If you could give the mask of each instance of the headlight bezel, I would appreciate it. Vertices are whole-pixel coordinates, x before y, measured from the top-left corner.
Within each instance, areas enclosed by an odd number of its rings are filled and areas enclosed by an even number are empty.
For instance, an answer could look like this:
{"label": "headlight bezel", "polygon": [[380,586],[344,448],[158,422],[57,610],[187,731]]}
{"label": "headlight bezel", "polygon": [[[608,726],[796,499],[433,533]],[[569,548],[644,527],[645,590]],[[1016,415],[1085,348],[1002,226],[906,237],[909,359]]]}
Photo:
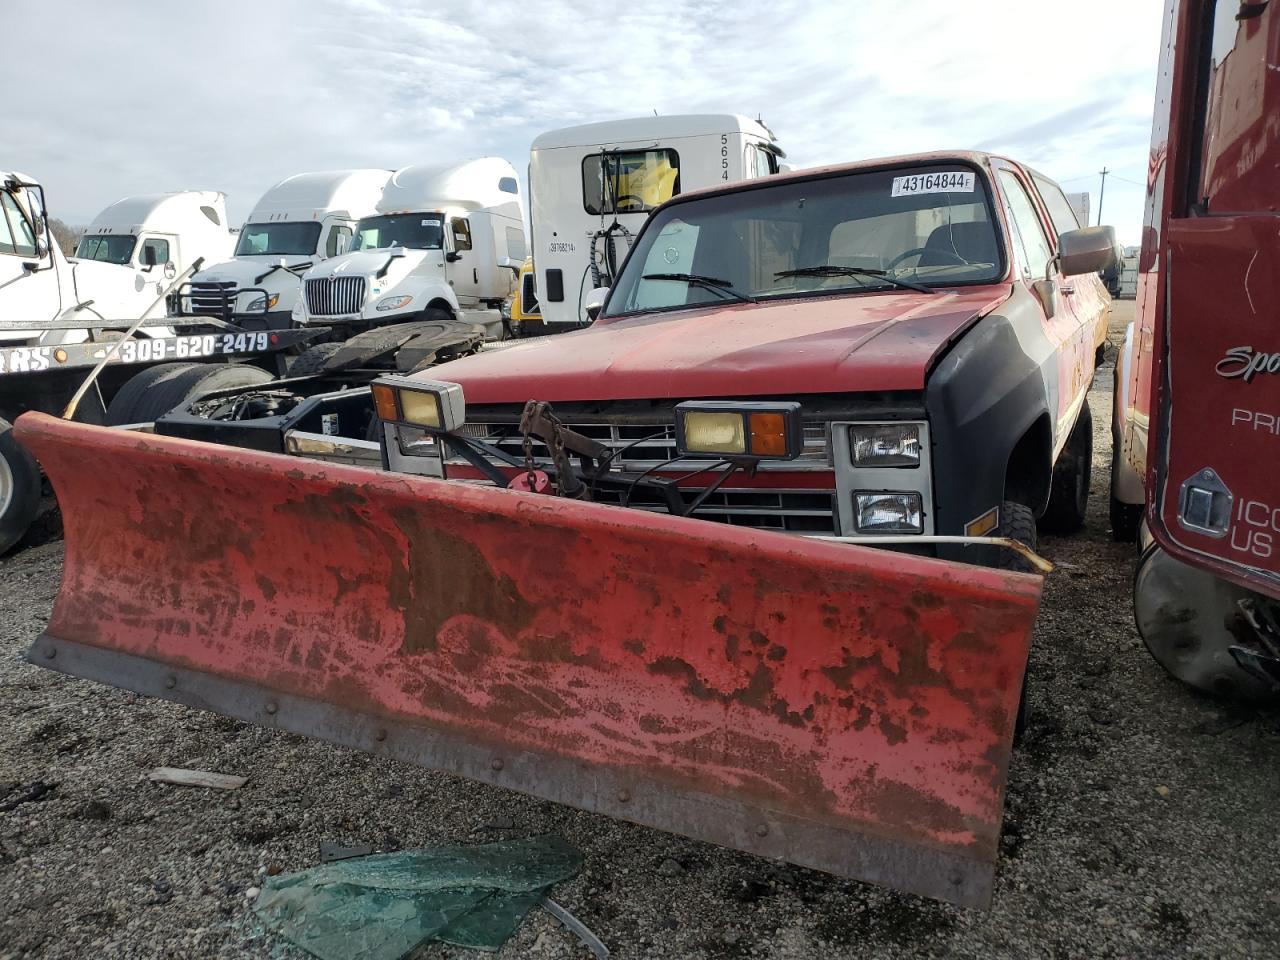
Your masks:
{"label": "headlight bezel", "polygon": [[[401,424],[436,434],[450,433],[460,428],[465,422],[465,398],[462,385],[453,382],[418,379],[393,375],[380,377],[374,380],[370,387],[375,413],[382,422]],[[406,405],[406,397],[411,401]]]}
{"label": "headlight bezel", "polygon": [[266,312],[274,308],[278,303],[281,295],[277,293],[269,296],[265,294],[255,297],[246,307],[246,312]]}
{"label": "headlight bezel", "polygon": [[[711,459],[731,461],[789,461],[797,459],[803,451],[804,437],[800,403],[795,401],[684,401],[675,406],[675,437],[677,453],[686,459]],[[691,446],[689,442],[689,419],[692,414],[696,430],[709,428],[714,420],[718,420],[732,432],[736,429],[735,442],[722,444],[718,447],[709,443]]]}
{"label": "headlight bezel", "polygon": [[386,312],[395,310],[399,310],[411,304],[414,299],[412,295],[390,295],[380,299],[375,306],[375,312]]}

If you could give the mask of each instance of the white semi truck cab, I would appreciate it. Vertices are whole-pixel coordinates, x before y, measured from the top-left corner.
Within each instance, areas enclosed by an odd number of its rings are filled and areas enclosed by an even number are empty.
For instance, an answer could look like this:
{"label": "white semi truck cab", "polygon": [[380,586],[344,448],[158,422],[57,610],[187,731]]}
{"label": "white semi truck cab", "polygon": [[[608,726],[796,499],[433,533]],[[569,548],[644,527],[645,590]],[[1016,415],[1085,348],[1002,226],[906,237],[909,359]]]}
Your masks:
{"label": "white semi truck cab", "polygon": [[281,181],[265,192],[241,229],[231,259],[209,265],[195,275],[171,304],[171,313],[218,317],[248,329],[287,329],[300,298],[301,275],[314,264],[342,253],[350,242],[357,222],[374,211],[391,170],[355,169],[296,174]]}
{"label": "white semi truck cab", "polygon": [[45,332],[41,326],[56,321],[60,314],[78,303],[72,266],[48,236],[43,189],[32,177],[15,171],[0,171],[0,345],[28,345],[39,340]]}
{"label": "white semi truck cab", "polygon": [[76,246],[77,274],[83,288],[92,288],[94,311],[109,320],[164,317],[166,308],[163,296],[172,279],[200,259],[209,264],[227,258],[234,242],[227,225],[225,194],[215,191],[185,191],[127,197],[112,203],[93,220]]}
{"label": "white semi truck cab", "polygon": [[412,165],[396,171],[387,184],[375,212],[358,223],[348,252],[312,266],[303,276],[305,296],[293,309],[298,324],[324,324],[348,333],[414,320],[442,320],[467,311],[499,307],[514,288],[515,273],[527,253],[518,176],[508,161],[489,157],[448,165]]}
{"label": "white semi truck cab", "polygon": [[682,192],[778,173],[783,155],[772,132],[761,122],[741,115],[675,115],[607,121],[550,131],[537,137],[532,144],[529,167],[532,252],[538,310],[546,332],[571,329],[588,322],[587,307],[591,290],[609,286],[639,230],[653,209]]}

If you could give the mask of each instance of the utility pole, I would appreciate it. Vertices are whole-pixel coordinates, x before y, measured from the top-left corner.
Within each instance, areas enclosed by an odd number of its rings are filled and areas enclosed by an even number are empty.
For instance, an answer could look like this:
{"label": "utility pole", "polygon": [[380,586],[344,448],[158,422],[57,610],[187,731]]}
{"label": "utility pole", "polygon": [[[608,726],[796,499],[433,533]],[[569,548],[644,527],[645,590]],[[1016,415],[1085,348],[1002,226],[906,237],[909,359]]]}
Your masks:
{"label": "utility pole", "polygon": [[1105,167],[1100,171],[1101,179],[1098,208],[1098,218],[1097,225],[1101,225],[1102,219],[1103,200],[1105,193],[1105,181],[1109,170]]}

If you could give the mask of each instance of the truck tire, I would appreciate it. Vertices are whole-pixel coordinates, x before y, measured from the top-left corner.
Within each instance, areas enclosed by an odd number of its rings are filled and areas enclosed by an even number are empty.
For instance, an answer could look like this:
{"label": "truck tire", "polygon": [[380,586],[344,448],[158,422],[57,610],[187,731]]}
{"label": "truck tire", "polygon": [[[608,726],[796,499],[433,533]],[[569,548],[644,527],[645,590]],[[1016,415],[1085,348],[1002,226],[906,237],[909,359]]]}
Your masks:
{"label": "truck tire", "polygon": [[[1028,505],[1010,501],[1003,501],[1000,507],[1000,522],[995,532],[995,536],[1016,540],[1034,551],[1038,548],[1037,528],[1034,513]],[[996,568],[1022,572],[1036,572],[1034,567],[1023,557],[1010,550],[1001,548],[995,564]]]}
{"label": "truck tire", "polygon": [[1086,521],[1092,466],[1093,431],[1091,414],[1087,401],[1081,409],[1066,445],[1053,471],[1049,501],[1045,512],[1040,521],[1041,528],[1047,532],[1066,535],[1083,529]]}
{"label": "truck tire", "polygon": [[326,363],[342,349],[343,343],[332,342],[320,344],[309,347],[299,354],[288,367],[287,376],[292,377],[298,377],[314,375],[323,372]]}
{"label": "truck tire", "polygon": [[223,364],[174,363],[159,365],[140,372],[124,384],[109,404],[106,419],[109,426],[149,422],[199,397],[220,390],[261,385],[273,379],[270,373],[255,366],[237,363]]}
{"label": "truck tire", "polygon": [[[1144,504],[1131,504],[1121,500],[1111,493],[1109,501],[1109,515],[1112,541],[1132,543],[1136,541],[1144,513]],[[1113,453],[1111,468],[1112,476],[1111,490],[1115,489],[1115,475],[1119,466]]]}
{"label": "truck tire", "polygon": [[41,492],[41,473],[33,457],[13,436],[11,423],[0,418],[0,554],[5,553],[20,540],[37,516]]}

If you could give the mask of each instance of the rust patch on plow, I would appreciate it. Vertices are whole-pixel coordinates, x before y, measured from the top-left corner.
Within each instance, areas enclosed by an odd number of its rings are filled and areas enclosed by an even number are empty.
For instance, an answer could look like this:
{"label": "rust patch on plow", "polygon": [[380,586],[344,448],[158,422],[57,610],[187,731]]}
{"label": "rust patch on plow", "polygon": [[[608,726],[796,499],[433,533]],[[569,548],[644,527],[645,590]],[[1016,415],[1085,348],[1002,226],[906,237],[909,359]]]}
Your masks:
{"label": "rust patch on plow", "polygon": [[[63,508],[67,547],[64,580],[46,635],[148,662],[369,717],[389,730],[426,730],[423,741],[466,745],[480,757],[526,755],[566,773],[553,785],[513,764],[470,764],[461,748],[407,754],[420,762],[695,836],[967,903],[984,901],[995,859],[1013,721],[1040,589],[1039,578],[646,513],[101,429],[26,414],[16,428],[50,475]],[[888,848],[901,860],[972,864],[976,888],[921,876],[922,867],[888,871],[871,853]],[[271,722],[362,746],[334,729],[282,717]],[[599,796],[606,782],[628,797],[649,791],[657,800],[609,806]],[[198,701],[261,722],[263,715],[213,699]],[[783,839],[763,824],[791,823]]]}

